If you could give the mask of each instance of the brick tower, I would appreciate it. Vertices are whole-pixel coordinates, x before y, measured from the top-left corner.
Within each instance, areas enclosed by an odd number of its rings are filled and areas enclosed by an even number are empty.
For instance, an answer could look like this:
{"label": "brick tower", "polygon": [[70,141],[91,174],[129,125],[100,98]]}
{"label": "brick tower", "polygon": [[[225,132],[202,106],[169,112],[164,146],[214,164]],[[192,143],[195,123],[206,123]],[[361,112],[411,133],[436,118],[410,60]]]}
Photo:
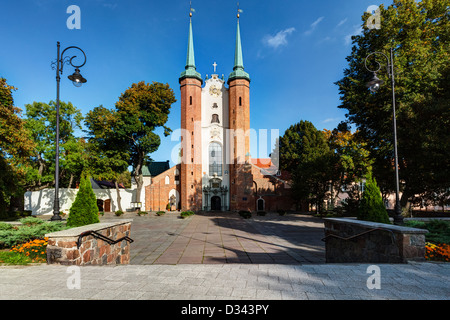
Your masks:
{"label": "brick tower", "polygon": [[248,210],[254,207],[254,201],[252,193],[252,188],[253,180],[251,172],[250,155],[250,100],[249,102],[250,80],[249,74],[244,71],[239,21],[239,12],[237,18],[237,25],[236,42],[234,64],[233,72],[230,74],[227,82],[229,86],[229,145],[230,181],[230,210]]}
{"label": "brick tower", "polygon": [[201,210],[202,206],[202,171],[201,156],[202,152],[201,143],[201,105],[202,79],[200,74],[196,70],[194,54],[194,50],[192,24],[192,13],[190,13],[188,44],[186,66],[179,79],[181,95],[181,129],[182,133],[181,142],[180,186],[180,194],[181,210]]}

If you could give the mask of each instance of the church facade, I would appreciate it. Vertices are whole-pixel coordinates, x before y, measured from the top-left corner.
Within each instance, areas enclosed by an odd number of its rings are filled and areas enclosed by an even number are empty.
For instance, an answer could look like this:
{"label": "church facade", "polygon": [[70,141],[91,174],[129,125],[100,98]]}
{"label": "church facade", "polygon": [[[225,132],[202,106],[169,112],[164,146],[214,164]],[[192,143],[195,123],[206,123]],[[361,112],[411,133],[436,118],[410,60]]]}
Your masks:
{"label": "church facade", "polygon": [[252,159],[250,153],[250,76],[244,69],[238,13],[235,48],[234,67],[227,79],[214,74],[204,80],[196,69],[193,38],[192,15],[189,23],[188,46],[185,70],[181,74],[179,78],[181,97],[181,138],[180,163],[153,178],[151,184],[146,187],[145,210],[151,211],[171,209],[200,211],[205,210],[237,211],[241,210],[256,211],[290,209],[292,205],[289,195],[289,184],[269,159]]}

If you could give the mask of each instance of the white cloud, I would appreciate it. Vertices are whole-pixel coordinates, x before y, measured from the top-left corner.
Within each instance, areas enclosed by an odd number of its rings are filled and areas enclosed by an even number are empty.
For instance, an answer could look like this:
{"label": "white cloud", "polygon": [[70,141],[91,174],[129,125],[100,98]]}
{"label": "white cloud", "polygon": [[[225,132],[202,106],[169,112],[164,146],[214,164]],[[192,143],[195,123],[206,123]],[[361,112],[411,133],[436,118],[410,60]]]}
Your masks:
{"label": "white cloud", "polygon": [[324,18],[323,16],[317,19],[310,25],[310,29],[304,32],[305,35],[309,35],[314,31],[317,26]]}
{"label": "white cloud", "polygon": [[324,120],[323,119],[322,123],[326,123],[338,121],[340,119],[338,118],[328,118]]}
{"label": "white cloud", "polygon": [[280,46],[286,45],[288,44],[287,37],[289,35],[295,31],[295,27],[291,27],[281,31],[279,31],[275,36],[267,35],[264,37],[263,42],[268,46],[276,49]]}
{"label": "white cloud", "polygon": [[345,46],[351,44],[352,40],[351,38],[352,36],[361,34],[363,29],[362,28],[360,25],[354,25],[353,28],[353,30],[344,37]]}
{"label": "white cloud", "polygon": [[337,24],[336,28],[337,27],[339,27],[345,23],[348,19],[349,18],[346,18],[342,20]]}

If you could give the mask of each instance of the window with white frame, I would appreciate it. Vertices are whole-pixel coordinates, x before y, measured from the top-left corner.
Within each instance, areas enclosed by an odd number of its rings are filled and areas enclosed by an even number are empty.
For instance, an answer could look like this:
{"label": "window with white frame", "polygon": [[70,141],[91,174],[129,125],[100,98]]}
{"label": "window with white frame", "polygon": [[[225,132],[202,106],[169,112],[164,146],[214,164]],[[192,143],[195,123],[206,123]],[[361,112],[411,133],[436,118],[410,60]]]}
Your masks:
{"label": "window with white frame", "polygon": [[222,176],[222,146],[218,143],[214,142],[209,145],[209,175],[213,177],[215,173],[218,176]]}

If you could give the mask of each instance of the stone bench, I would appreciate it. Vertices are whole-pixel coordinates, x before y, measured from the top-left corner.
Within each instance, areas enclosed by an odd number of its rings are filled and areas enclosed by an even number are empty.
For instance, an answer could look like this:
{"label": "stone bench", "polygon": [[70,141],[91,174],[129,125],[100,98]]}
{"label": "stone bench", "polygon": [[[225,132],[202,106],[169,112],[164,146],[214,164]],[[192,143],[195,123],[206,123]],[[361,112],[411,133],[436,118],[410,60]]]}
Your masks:
{"label": "stone bench", "polygon": [[428,230],[364,221],[348,218],[324,218],[325,230],[325,238],[321,240],[326,241],[326,263],[406,263],[409,261],[421,261],[425,260],[425,235]]}
{"label": "stone bench", "polygon": [[52,264],[75,265],[96,265],[119,264],[128,264],[130,260],[130,241],[123,240],[114,244],[109,243],[104,237],[115,240],[130,236],[130,232],[132,219],[121,219],[109,222],[97,223],[69,229],[56,232],[44,235],[48,237],[47,254],[47,263]]}

